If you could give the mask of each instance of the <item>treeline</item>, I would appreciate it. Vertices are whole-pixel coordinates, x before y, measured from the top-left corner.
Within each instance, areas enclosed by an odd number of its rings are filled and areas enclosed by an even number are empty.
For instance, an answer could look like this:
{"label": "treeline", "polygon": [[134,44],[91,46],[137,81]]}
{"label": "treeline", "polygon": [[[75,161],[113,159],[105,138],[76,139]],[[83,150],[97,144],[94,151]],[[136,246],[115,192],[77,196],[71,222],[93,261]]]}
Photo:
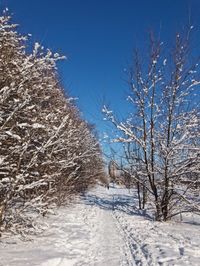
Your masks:
{"label": "treeline", "polygon": [[17,30],[17,24],[12,24],[10,16],[4,13],[0,20],[0,225],[2,230],[15,224],[23,226],[30,222],[29,218],[24,216],[27,211],[37,211],[44,214],[52,203],[61,204],[69,195],[87,190],[91,186],[103,175],[103,164],[100,147],[92,127],[80,117],[79,111],[70,98],[65,96],[63,89],[59,81],[56,65],[57,61],[63,58],[59,54],[46,50],[37,43],[31,48],[29,37],[20,35]]}

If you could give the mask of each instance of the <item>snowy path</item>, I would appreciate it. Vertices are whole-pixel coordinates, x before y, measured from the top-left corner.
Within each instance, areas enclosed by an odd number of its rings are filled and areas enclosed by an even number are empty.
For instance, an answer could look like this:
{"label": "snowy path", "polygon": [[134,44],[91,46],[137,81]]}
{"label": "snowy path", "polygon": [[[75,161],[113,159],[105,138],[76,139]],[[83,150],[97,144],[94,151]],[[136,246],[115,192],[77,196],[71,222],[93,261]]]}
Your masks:
{"label": "snowy path", "polygon": [[58,215],[52,216],[45,221],[48,223],[49,228],[40,236],[35,237],[33,241],[23,242],[18,240],[10,239],[8,240],[4,239],[0,246],[0,266],[32,266],[36,265],[47,266],[102,266],[107,265],[112,266],[123,265],[121,266],[132,265],[131,260],[130,253],[118,228],[112,215],[112,210],[108,209],[99,208],[96,196],[92,194],[83,201],[79,201],[74,205],[67,208],[63,208],[59,210]]}
{"label": "snowy path", "polygon": [[62,208],[57,211],[57,215],[52,215],[44,219],[47,225],[47,229],[40,235],[34,237],[32,241],[22,242],[19,237],[5,238],[1,239],[0,246],[0,266],[109,266],[152,266],[160,265],[164,266],[183,265],[187,265],[200,266],[200,220],[195,220],[195,223],[191,223],[191,217],[184,223],[162,223],[154,222],[140,215],[138,211],[135,207],[136,201],[133,194],[124,189],[118,188],[111,188],[108,190],[100,186],[92,192],[91,192],[71,206]]}

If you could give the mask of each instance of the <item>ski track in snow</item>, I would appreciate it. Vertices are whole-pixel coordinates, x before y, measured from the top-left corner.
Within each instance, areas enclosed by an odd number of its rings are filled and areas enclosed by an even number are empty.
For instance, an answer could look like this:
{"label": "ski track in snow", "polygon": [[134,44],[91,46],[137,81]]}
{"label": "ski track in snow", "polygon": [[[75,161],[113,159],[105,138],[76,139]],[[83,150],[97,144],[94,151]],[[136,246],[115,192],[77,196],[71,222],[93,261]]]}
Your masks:
{"label": "ski track in snow", "polygon": [[40,235],[33,237],[32,241],[23,242],[16,236],[8,237],[4,236],[1,240],[0,245],[0,266],[104,266],[150,266],[159,265],[163,266],[184,265],[188,265],[199,266],[200,256],[200,223],[195,225],[188,224],[174,223],[160,223],[151,221],[148,217],[143,217],[134,205],[135,201],[134,196],[125,189],[117,188],[111,188],[107,190],[103,187],[99,186],[93,191],[87,194],[68,207],[63,207],[58,210],[56,215],[51,215],[43,220],[48,226],[46,230]]}
{"label": "ski track in snow", "polygon": [[[37,265],[44,266],[107,266],[115,266],[120,265],[125,266],[132,265],[130,262],[129,252],[122,236],[119,232],[112,214],[112,210],[107,210],[100,208],[96,202],[97,198],[92,194],[90,198],[92,198],[94,202],[88,202],[87,197],[83,200],[79,200],[74,204],[67,208],[62,207],[55,216],[51,216],[45,220],[49,226],[49,227],[42,235],[34,237],[33,241],[23,242],[15,239],[15,237],[6,239],[3,239],[0,245],[0,266],[33,266]],[[104,187],[102,191],[106,191]]]}
{"label": "ski track in snow", "polygon": [[189,265],[200,266],[200,221],[198,216],[196,225],[191,223],[194,218],[190,217],[188,225],[184,223],[171,222],[167,223],[163,223],[155,222],[140,214],[140,213],[134,206],[135,202],[133,199],[131,204],[126,204],[127,198],[124,205],[122,199],[127,194],[127,193],[120,198],[120,195],[115,195],[113,199],[114,210],[113,215],[118,223],[118,227],[123,231],[124,238],[130,249],[133,259],[133,265],[143,266],[153,265],[151,266],[158,265],[168,266],[177,265]]}

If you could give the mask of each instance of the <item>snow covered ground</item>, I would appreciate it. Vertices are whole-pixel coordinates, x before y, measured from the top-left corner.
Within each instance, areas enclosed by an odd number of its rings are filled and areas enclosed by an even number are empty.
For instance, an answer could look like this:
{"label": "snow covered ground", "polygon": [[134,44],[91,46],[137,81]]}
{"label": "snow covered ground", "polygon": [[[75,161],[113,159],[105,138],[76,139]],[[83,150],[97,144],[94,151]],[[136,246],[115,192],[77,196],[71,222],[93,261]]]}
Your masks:
{"label": "snow covered ground", "polygon": [[15,236],[11,237],[3,236],[0,243],[0,266],[32,266],[36,265],[45,266],[108,266],[144,265],[200,265],[200,218],[192,216],[184,217],[185,222],[181,223],[176,222],[162,223],[154,222],[150,219],[141,215],[134,206],[135,202],[134,196],[125,189],[117,188],[111,188],[108,190],[103,187],[99,186],[91,192],[68,207],[63,207],[57,210],[57,214],[43,219],[47,229],[38,236],[34,236],[31,241],[21,241],[19,236]]}

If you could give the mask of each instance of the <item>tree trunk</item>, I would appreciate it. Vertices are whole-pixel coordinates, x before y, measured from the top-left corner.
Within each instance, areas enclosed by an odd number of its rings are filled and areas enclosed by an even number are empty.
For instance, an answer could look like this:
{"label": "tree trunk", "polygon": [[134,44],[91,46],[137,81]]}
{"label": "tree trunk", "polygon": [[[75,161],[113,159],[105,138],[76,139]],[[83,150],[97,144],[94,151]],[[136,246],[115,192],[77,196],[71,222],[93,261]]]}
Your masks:
{"label": "tree trunk", "polygon": [[140,185],[138,181],[137,183],[137,187],[138,201],[138,206],[140,210],[142,209],[141,200],[140,189]]}
{"label": "tree trunk", "polygon": [[143,196],[142,205],[142,209],[145,209],[145,207],[147,199],[147,190],[143,184]]}

